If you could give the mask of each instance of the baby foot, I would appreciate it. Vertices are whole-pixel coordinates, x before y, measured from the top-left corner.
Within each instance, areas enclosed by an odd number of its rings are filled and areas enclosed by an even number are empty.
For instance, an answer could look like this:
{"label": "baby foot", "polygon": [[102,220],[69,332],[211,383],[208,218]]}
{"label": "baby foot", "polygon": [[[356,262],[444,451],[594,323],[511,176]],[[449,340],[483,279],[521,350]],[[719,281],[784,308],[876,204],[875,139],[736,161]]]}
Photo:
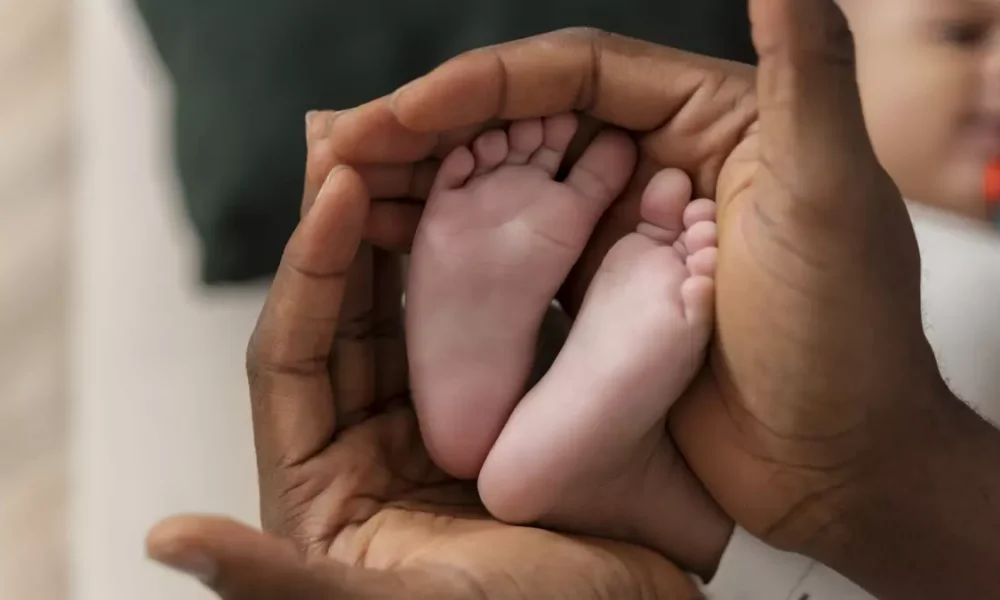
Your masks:
{"label": "baby foot", "polygon": [[[667,413],[702,366],[713,325],[714,275],[716,256],[715,203],[708,200],[690,201],[690,181],[679,171],[663,171],[652,180],[642,199],[643,225],[612,248],[595,277],[566,344],[548,373],[517,407],[489,455],[480,476],[479,489],[487,508],[499,519],[518,524],[534,523],[644,543],[672,556],[688,556],[702,548],[707,552],[725,545],[726,521],[676,454],[665,428]],[[722,537],[720,545],[710,546],[708,531]],[[683,518],[675,517],[671,509],[685,509]]]}
{"label": "baby foot", "polygon": [[530,374],[538,330],[549,305],[581,253],[600,217],[629,181],[636,158],[635,146],[624,133],[608,131],[597,137],[562,182],[554,180],[577,128],[577,119],[569,114],[546,119],[515,122],[508,131],[486,132],[469,148],[458,148],[444,161],[429,199],[414,243],[407,295],[406,325],[412,389],[424,440],[434,461],[449,474],[461,478],[475,478],[515,404],[521,397]]}

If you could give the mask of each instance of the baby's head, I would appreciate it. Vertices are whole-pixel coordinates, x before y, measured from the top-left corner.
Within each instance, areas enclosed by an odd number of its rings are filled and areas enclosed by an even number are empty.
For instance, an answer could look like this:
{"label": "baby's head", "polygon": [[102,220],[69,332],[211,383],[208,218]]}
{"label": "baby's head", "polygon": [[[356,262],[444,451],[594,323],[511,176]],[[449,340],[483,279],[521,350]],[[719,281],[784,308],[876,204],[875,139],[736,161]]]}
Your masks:
{"label": "baby's head", "polygon": [[908,198],[972,216],[984,215],[983,189],[984,167],[993,156],[1000,156],[1000,0],[840,0],[855,32],[859,81],[868,127],[880,160]]}

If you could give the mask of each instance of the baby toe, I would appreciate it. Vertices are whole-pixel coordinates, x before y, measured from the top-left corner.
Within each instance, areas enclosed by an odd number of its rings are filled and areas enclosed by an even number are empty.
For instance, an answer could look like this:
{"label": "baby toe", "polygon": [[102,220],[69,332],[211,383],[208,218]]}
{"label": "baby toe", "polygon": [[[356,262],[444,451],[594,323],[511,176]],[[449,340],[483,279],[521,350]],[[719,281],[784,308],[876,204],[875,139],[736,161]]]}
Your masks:
{"label": "baby toe", "polygon": [[475,160],[471,151],[466,147],[462,146],[451,152],[442,164],[437,174],[431,193],[431,202],[436,193],[443,191],[458,189],[465,185],[475,168]]}
{"label": "baby toe", "polygon": [[714,277],[716,271],[718,251],[715,247],[702,249],[698,252],[689,255],[686,260],[686,265],[691,275],[698,277]]}
{"label": "baby toe", "polygon": [[475,175],[481,175],[492,171],[502,164],[508,154],[508,140],[506,132],[499,130],[493,130],[484,133],[476,139],[473,145],[473,151],[476,162]]}
{"label": "baby toe", "polygon": [[707,199],[698,199],[690,203],[684,210],[683,221],[685,227],[689,228],[700,222],[711,221],[716,221],[717,213],[717,205],[714,201]]}
{"label": "baby toe", "polygon": [[688,322],[699,327],[704,327],[706,339],[710,330],[710,326],[714,319],[715,281],[711,278],[697,276],[685,280],[681,287],[681,294],[684,304],[685,316]]}
{"label": "baby toe", "polygon": [[704,221],[693,224],[685,233],[685,247],[688,253],[693,255],[704,249],[717,247],[718,236],[716,223],[711,221]]}
{"label": "baby toe", "polygon": [[568,148],[577,130],[578,121],[574,114],[568,113],[553,117],[545,118],[543,125],[543,141],[540,148],[533,154],[530,160],[530,164],[539,168],[544,171],[552,178],[556,175],[565,157]]}
{"label": "baby toe", "polygon": [[574,165],[564,183],[591,202],[591,207],[597,211],[599,217],[623,191],[631,178],[635,167],[637,152],[634,142],[625,134],[617,131],[608,130],[603,132],[589,145],[580,158]]}
{"label": "baby toe", "polygon": [[641,216],[644,221],[664,232],[665,236],[660,241],[667,243],[674,243],[683,232],[683,215],[686,207],[690,201],[692,191],[690,179],[684,172],[676,169],[665,169],[654,176],[644,191],[640,206]]}
{"label": "baby toe", "polygon": [[515,122],[511,124],[508,134],[509,152],[504,162],[509,165],[526,165],[532,156],[542,146],[544,135],[544,127],[541,119],[530,119]]}

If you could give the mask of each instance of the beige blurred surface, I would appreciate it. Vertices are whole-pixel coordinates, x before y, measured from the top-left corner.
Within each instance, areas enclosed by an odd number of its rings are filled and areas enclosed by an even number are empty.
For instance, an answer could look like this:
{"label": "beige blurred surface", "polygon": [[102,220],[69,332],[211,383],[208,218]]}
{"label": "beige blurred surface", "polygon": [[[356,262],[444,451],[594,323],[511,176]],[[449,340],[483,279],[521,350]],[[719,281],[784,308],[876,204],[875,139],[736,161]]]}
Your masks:
{"label": "beige blurred surface", "polygon": [[66,376],[66,274],[70,179],[69,160],[70,105],[69,0],[3,0],[0,4],[0,274],[0,599],[55,600],[66,597]]}

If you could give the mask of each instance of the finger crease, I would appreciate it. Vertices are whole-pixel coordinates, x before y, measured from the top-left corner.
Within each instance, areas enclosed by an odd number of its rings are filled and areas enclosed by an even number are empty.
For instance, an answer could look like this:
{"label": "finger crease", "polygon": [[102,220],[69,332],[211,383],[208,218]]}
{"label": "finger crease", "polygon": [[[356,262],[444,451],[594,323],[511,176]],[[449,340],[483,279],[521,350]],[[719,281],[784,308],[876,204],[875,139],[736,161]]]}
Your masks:
{"label": "finger crease", "polygon": [[332,271],[322,272],[309,269],[289,262],[287,266],[296,274],[308,279],[316,281],[323,281],[341,279],[347,278],[347,268],[338,268]]}
{"label": "finger crease", "polygon": [[496,110],[493,112],[498,118],[502,118],[506,113],[508,101],[507,97],[509,81],[509,72],[508,67],[501,54],[495,49],[492,51],[497,63],[499,84],[499,92]]}
{"label": "finger crease", "polygon": [[590,43],[591,64],[589,81],[584,80],[578,96],[577,106],[579,111],[591,114],[596,108],[599,102],[599,93],[602,77],[602,66],[604,47],[602,38],[605,33],[596,29],[591,36]]}

